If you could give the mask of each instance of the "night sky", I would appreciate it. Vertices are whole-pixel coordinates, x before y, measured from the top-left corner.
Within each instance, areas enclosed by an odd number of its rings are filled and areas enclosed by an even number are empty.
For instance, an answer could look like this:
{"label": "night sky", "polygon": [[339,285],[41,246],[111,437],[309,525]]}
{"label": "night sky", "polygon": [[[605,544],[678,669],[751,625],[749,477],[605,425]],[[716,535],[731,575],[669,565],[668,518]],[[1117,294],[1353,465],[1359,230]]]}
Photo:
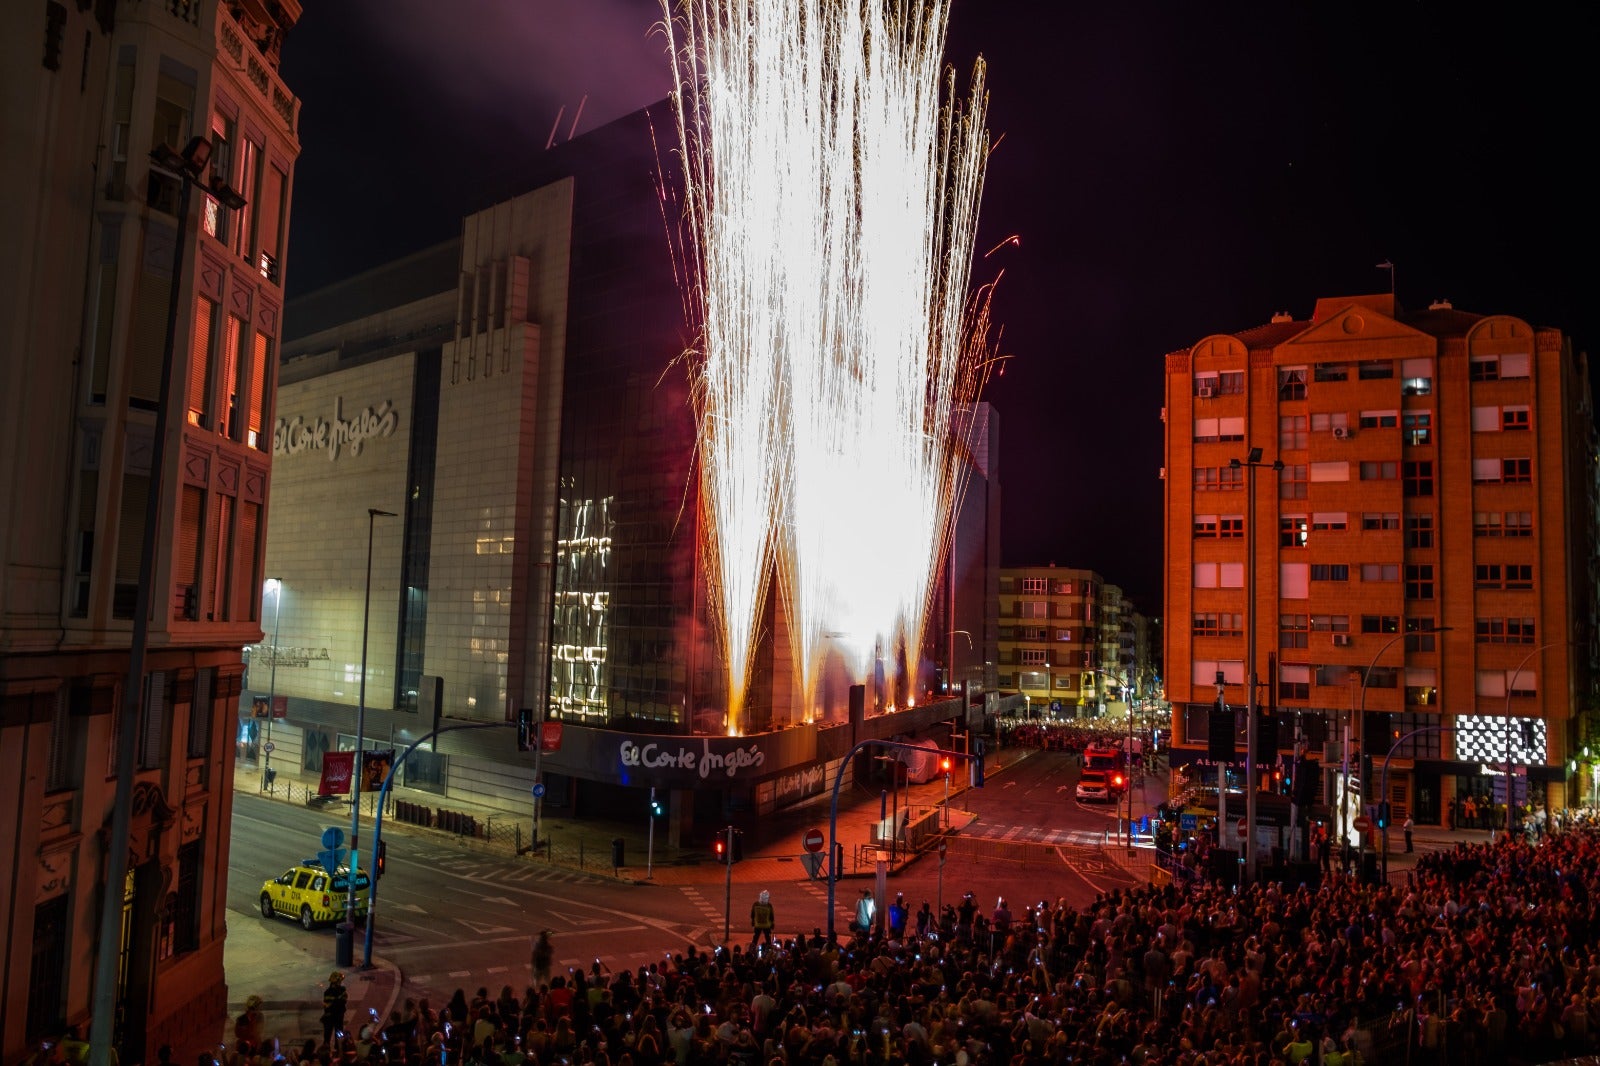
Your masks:
{"label": "night sky", "polygon": [[[1259,326],[1280,310],[1307,319],[1317,298],[1387,290],[1391,260],[1400,304],[1417,310],[1440,298],[1467,312],[1512,314],[1572,334],[1579,350],[1594,350],[1596,302],[1580,291],[1597,226],[1585,147],[1597,123],[1580,5],[1307,4],[1069,3],[1058,0],[954,0],[949,56],[964,78],[979,53],[989,62],[990,127],[999,143],[990,160],[978,254],[1021,234],[978,264],[977,281],[1003,271],[995,302],[1007,371],[985,393],[1000,413],[1004,565],[1088,566],[1125,588],[1143,612],[1161,612],[1162,357],[1210,334]],[[653,0],[311,0],[284,45],[282,75],[304,104],[287,277],[290,298],[458,234],[461,216],[526,188],[518,161],[542,150],[555,128],[564,141],[584,95],[578,134],[662,98],[670,83]]]}

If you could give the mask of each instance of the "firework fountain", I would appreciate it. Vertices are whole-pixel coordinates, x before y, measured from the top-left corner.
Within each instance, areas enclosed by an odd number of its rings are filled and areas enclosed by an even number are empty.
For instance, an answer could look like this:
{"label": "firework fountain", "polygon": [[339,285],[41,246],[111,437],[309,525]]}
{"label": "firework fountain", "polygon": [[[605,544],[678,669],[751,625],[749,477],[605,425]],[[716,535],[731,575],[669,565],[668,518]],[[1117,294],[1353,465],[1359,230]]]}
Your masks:
{"label": "firework fountain", "polygon": [[686,0],[664,20],[679,91],[674,96],[684,182],[688,303],[698,329],[695,392],[700,429],[702,545],[728,670],[728,730],[739,731],[757,629],[774,566],[788,612],[804,707],[813,708],[827,639],[839,640],[854,678],[868,678],[881,654],[916,670],[935,573],[948,546],[963,466],[955,457],[987,366],[987,287],[969,299],[970,272],[985,157],[983,65],[977,64],[966,109],[956,107],[954,75],[940,79],[947,3],[940,0]]}

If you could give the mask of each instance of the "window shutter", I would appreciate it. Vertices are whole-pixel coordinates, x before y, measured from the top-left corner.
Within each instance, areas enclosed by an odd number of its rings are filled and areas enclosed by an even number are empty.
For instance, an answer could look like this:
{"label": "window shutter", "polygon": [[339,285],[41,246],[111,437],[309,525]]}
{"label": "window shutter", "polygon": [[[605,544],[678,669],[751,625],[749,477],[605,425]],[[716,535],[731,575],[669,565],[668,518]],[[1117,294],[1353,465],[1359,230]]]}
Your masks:
{"label": "window shutter", "polygon": [[158,768],[161,764],[162,735],[166,713],[167,677],[166,672],[154,672],[147,676],[146,694],[142,709],[141,748],[139,763],[141,769]]}
{"label": "window shutter", "polygon": [[212,705],[213,668],[203,668],[196,672],[189,725],[188,754],[190,758],[199,758],[208,755]]}
{"label": "window shutter", "polygon": [[190,424],[206,427],[210,424],[209,388],[212,345],[212,331],[216,304],[201,296],[196,302],[193,335],[187,381],[187,407]]}

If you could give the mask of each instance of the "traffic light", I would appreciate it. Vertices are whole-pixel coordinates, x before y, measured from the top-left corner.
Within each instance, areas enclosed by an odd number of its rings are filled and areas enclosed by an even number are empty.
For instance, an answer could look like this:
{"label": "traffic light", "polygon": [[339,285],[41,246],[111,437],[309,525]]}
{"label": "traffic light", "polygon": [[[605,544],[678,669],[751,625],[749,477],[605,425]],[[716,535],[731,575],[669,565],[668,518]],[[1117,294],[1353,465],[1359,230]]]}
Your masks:
{"label": "traffic light", "polygon": [[1318,775],[1320,771],[1320,764],[1303,756],[1296,759],[1293,770],[1290,794],[1295,805],[1299,807],[1307,807],[1314,803],[1318,789]]}
{"label": "traffic light", "polygon": [[1278,716],[1274,710],[1258,707],[1256,711],[1254,761],[1260,766],[1276,760],[1278,750]]}
{"label": "traffic light", "polygon": [[374,870],[375,876],[381,878],[385,871],[386,867],[386,851],[387,841],[380,839],[377,846],[377,852]]}
{"label": "traffic light", "polygon": [[720,863],[727,863],[726,845],[726,836],[720,834],[714,839],[713,849],[716,860]]}
{"label": "traffic light", "polygon": [[1285,794],[1286,790],[1284,782],[1284,775],[1282,767],[1274,768],[1273,775],[1273,790],[1280,794]]}
{"label": "traffic light", "polygon": [[1388,801],[1384,800],[1378,803],[1378,819],[1377,823],[1379,828],[1387,828],[1390,817],[1390,805]]}
{"label": "traffic light", "polygon": [[939,767],[941,774],[948,775],[951,773],[953,764],[952,759],[947,755],[941,757]]}
{"label": "traffic light", "polygon": [[518,708],[517,727],[517,746],[519,752],[526,752],[532,750],[533,742],[533,711],[531,707]]}
{"label": "traffic light", "polygon": [[654,788],[652,791],[649,803],[651,817],[656,818],[662,817],[665,813],[665,808],[663,803],[655,794]]}

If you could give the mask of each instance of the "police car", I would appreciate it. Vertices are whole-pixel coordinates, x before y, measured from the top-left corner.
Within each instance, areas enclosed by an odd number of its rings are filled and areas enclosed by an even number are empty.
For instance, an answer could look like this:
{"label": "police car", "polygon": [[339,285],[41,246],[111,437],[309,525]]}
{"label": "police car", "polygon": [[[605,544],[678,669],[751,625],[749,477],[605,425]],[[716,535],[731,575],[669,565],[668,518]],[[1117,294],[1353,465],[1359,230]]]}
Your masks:
{"label": "police car", "polygon": [[[262,917],[268,919],[278,916],[296,919],[307,931],[322,923],[343,921],[349,894],[348,866],[342,866],[330,875],[317,859],[311,857],[292,867],[279,877],[264,881],[259,900]],[[355,882],[355,921],[365,920],[370,896],[370,881],[366,871],[358,871]]]}

